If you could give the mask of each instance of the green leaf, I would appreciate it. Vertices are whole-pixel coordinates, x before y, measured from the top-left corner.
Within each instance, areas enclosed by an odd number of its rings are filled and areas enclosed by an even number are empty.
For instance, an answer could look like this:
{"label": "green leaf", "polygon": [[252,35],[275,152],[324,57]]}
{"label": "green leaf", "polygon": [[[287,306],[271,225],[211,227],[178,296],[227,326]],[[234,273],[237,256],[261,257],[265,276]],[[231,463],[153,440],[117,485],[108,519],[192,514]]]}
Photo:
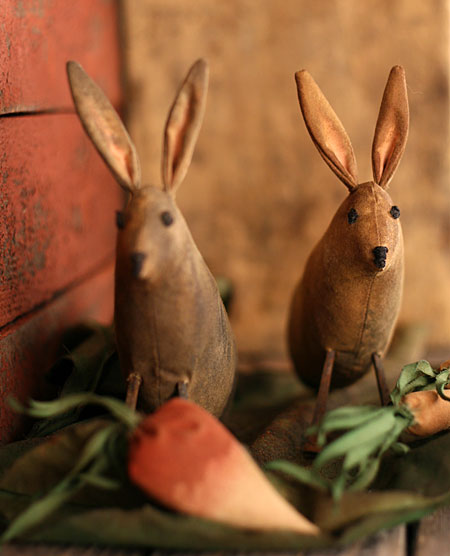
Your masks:
{"label": "green leaf", "polygon": [[394,405],[399,405],[403,396],[411,392],[421,390],[427,390],[437,388],[439,382],[438,378],[439,372],[434,370],[428,361],[420,360],[421,361],[404,366],[401,372],[400,376],[394,389],[391,394],[391,399]]}
{"label": "green leaf", "polygon": [[364,466],[364,471],[359,473],[359,474],[351,483],[349,487],[349,492],[355,491],[359,491],[363,490],[372,483],[376,476],[380,465],[380,458],[374,458],[367,461]]}
{"label": "green leaf", "polygon": [[[99,430],[111,424],[107,421],[98,419],[92,421],[88,421],[69,427],[45,440],[40,439],[38,444],[29,449],[14,461],[3,474],[0,479],[0,488],[27,494],[35,495],[53,488],[59,481],[63,479],[77,461],[87,441]],[[14,444],[9,447],[5,447],[1,450],[9,453]],[[3,509],[8,513],[8,506]]]}
{"label": "green leaf", "polygon": [[403,396],[415,391],[424,391],[436,389],[440,397],[449,402],[450,398],[445,393],[445,388],[450,382],[450,368],[445,368],[440,371],[434,370],[427,361],[422,360],[415,363],[403,367],[395,388],[391,394],[391,399],[395,405],[399,405]]}
{"label": "green leaf", "polygon": [[[39,499],[32,501],[30,505],[21,513],[13,519],[2,538],[2,543],[21,535],[29,529],[43,522],[58,509],[82,489],[86,485],[93,485],[98,488],[107,489],[119,488],[119,483],[106,475],[109,465],[106,447],[111,438],[120,433],[123,428],[120,423],[108,423],[99,421],[91,423],[83,423],[78,426],[54,436],[53,438],[27,453],[14,464],[1,480],[2,487],[10,490],[18,487],[33,495],[37,494],[42,478],[41,469],[45,469],[46,463],[59,465],[63,463],[66,471],[58,470],[64,477]],[[77,461],[75,454],[80,454]]]}
{"label": "green leaf", "polygon": [[0,543],[4,543],[20,536],[23,532],[28,530],[42,522],[65,502],[69,500],[80,487],[80,485],[75,483],[71,484],[69,480],[62,482],[43,498],[34,502],[11,523],[0,538]]}
{"label": "green leaf", "polygon": [[438,393],[441,398],[447,401],[450,401],[450,397],[448,397],[445,393],[445,387],[449,384],[450,370],[450,369],[447,368],[439,373],[436,378],[436,389]]}
{"label": "green leaf", "polygon": [[116,419],[125,424],[130,428],[135,428],[142,418],[138,413],[128,407],[125,403],[113,398],[106,397],[88,393],[81,393],[64,397],[53,401],[45,402],[31,400],[28,407],[22,406],[19,402],[12,400],[9,401],[15,410],[35,418],[44,418],[53,417],[66,412],[71,409],[81,406],[92,404],[101,406],[107,409]]}
{"label": "green leaf", "polygon": [[319,432],[327,434],[330,432],[356,427],[377,418],[380,413],[381,408],[368,406],[346,406],[344,407],[338,408],[327,414],[325,416],[320,425],[310,428],[307,432],[308,434],[321,431]]}
{"label": "green leaf", "polygon": [[[87,442],[83,449],[82,453],[75,466],[70,470],[70,476],[75,476],[79,473],[96,458],[103,455],[106,444],[111,436],[111,435],[116,433],[117,429],[117,424],[111,424],[95,433]],[[104,463],[107,463],[106,458]]]}
{"label": "green leaf", "polygon": [[305,468],[294,463],[282,460],[276,460],[265,464],[265,469],[272,471],[278,471],[283,473],[302,483],[324,491],[329,490],[329,482],[326,480],[316,472],[314,470]]}
{"label": "green leaf", "polygon": [[120,483],[116,480],[108,478],[98,474],[99,473],[95,473],[89,472],[91,473],[80,473],[80,478],[83,484],[88,484],[102,489],[109,490],[114,490],[120,488]]}
{"label": "green leaf", "polygon": [[330,540],[326,534],[315,537],[284,531],[251,531],[204,519],[176,514],[147,504],[128,511],[117,507],[100,509],[68,515],[33,532],[27,538],[33,542],[68,543],[86,546],[132,547],[154,551],[155,547],[176,550],[183,552],[196,551],[196,552],[224,550],[228,549],[234,551],[283,549],[312,548],[329,544]]}
{"label": "green leaf", "polygon": [[[373,439],[377,440],[389,430],[393,425],[394,419],[392,411],[388,411],[392,408],[384,408],[387,410],[379,415],[377,419],[366,422],[361,426],[357,426],[325,447],[316,459],[314,463],[314,468],[319,468],[331,460],[337,458],[341,457],[360,444],[365,442],[369,439]],[[330,412],[328,418],[332,420],[334,412]],[[375,443],[374,448],[379,445]]]}

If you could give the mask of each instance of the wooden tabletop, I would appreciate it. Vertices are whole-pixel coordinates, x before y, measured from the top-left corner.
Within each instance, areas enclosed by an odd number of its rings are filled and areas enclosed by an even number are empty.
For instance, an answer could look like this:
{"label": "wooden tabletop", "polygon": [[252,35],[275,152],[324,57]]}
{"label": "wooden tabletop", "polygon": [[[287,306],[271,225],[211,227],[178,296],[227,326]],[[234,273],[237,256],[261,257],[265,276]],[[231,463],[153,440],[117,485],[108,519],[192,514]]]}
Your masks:
{"label": "wooden tabletop", "polygon": [[[433,514],[425,518],[419,523],[399,526],[389,531],[383,531],[367,539],[337,550],[331,549],[315,551],[297,552],[296,556],[444,556],[449,553],[450,537],[450,507],[439,509]],[[122,549],[114,549],[90,547],[30,545],[8,545],[4,547],[2,552],[3,556],[165,556],[186,556],[190,553],[177,552]],[[201,553],[205,556],[218,556],[232,553],[219,552]],[[279,553],[269,552],[261,552],[261,555],[274,555]],[[252,555],[257,556],[257,552]]]}

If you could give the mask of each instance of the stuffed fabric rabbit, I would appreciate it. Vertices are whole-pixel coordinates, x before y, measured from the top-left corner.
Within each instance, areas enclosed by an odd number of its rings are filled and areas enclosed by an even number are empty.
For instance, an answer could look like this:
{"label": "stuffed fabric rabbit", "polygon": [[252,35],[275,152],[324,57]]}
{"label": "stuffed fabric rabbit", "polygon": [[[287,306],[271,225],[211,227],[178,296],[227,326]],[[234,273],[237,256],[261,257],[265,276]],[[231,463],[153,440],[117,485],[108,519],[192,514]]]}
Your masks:
{"label": "stuffed fabric rabbit", "polygon": [[118,213],[118,229],[115,286],[115,326],[117,347],[122,370],[135,386],[142,380],[139,395],[139,406],[145,410],[153,410],[175,394],[181,393],[216,416],[221,415],[232,392],[236,365],[236,351],[232,331],[214,279],[197,248],[184,219],[175,202],[175,193],[185,176],[190,164],[205,108],[209,68],[203,60],[198,60],[191,68],[178,93],[169,113],[165,129],[162,165],[162,187],[141,185],[140,163],[135,148],[119,117],[101,90],[75,61],[66,65],[75,106],[84,128],[120,185],[131,195],[123,213]]}
{"label": "stuffed fabric rabbit", "polygon": [[403,238],[399,219],[400,211],[387,192],[387,188],[399,163],[405,147],[408,131],[409,114],[404,69],[397,65],[391,70],[384,94],[376,127],[372,151],[373,181],[359,184],[356,163],[351,143],[340,121],[308,71],[300,71],[296,75],[299,100],[306,126],[317,149],[334,173],[348,188],[349,194],[337,211],[324,235],[310,255],[302,278],[295,291],[291,307],[288,331],[290,351],[297,371],[303,381],[314,387],[320,386],[318,404],[324,407],[330,384],[337,387],[348,385],[360,378],[374,361],[380,388],[386,401],[386,390],[380,360],[389,343],[400,308],[403,283]]}

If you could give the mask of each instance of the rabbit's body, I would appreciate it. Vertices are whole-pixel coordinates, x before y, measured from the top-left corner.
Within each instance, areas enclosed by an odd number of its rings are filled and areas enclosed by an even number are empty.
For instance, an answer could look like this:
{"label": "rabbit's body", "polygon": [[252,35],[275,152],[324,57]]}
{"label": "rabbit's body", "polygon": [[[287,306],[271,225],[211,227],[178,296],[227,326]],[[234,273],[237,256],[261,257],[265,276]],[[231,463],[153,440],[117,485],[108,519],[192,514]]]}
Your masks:
{"label": "rabbit's body", "polygon": [[[233,337],[225,309],[218,293],[216,283],[193,240],[183,216],[169,195],[156,188],[151,188],[151,195],[146,187],[141,194],[133,197],[123,215],[124,225],[118,234],[117,249],[115,308],[116,335],[121,368],[140,375],[144,378],[141,388],[141,398],[146,410],[157,407],[175,394],[178,382],[186,383],[188,397],[215,415],[221,415],[232,390],[236,360]],[[130,281],[130,276],[137,271],[129,253],[146,253],[138,278]],[[167,228],[161,226],[160,216],[169,212],[174,222]],[[160,236],[170,234],[166,242]],[[152,252],[152,246],[156,243],[158,249]],[[141,220],[146,222],[146,226],[141,226]]]}
{"label": "rabbit's body", "polygon": [[403,238],[399,219],[400,211],[393,203],[386,190],[404,151],[408,129],[408,107],[404,70],[397,65],[391,71],[385,90],[376,127],[372,151],[373,181],[358,184],[356,162],[350,141],[340,121],[312,77],[305,71],[298,72],[296,76],[300,105],[307,128],[322,157],[336,175],[348,188],[349,194],[338,209],[327,230],[309,257],[302,277],[294,293],[291,306],[288,329],[289,348],[297,373],[309,385],[320,388],[315,417],[316,422],[324,410],[329,385],[337,387],[345,386],[359,379],[374,362],[382,398],[386,399],[386,389],[379,359],[386,351],[399,313],[403,284]]}
{"label": "rabbit's body", "polygon": [[116,341],[122,372],[131,380],[126,400],[133,406],[136,401],[136,386],[142,381],[138,405],[146,411],[153,410],[175,394],[185,395],[215,415],[220,416],[227,404],[233,389],[236,363],[236,351],[232,331],[215,281],[195,244],[185,221],[175,202],[175,192],[184,178],[190,163],[204,112],[208,78],[207,65],[202,59],[193,65],[176,96],[166,122],[162,163],[163,184],[161,188],[141,185],[139,160],[134,146],[118,116],[103,93],[78,64],[69,61],[68,73],[76,108],[87,133],[122,187],[131,194],[125,211],[118,214],[118,226],[115,293],[115,319]]}
{"label": "rabbit's body", "polygon": [[[295,291],[292,303],[289,327],[289,341],[292,357],[301,379],[310,386],[318,387],[326,349],[333,349],[336,353],[331,386],[345,386],[357,380],[370,369],[373,352],[383,355],[389,343],[399,311],[403,284],[403,242],[400,223],[388,215],[393,203],[388,194],[376,184],[370,182],[360,185],[356,191],[346,198],[334,217],[328,229],[309,257],[303,276]],[[374,263],[373,247],[388,246],[385,268],[379,270]],[[356,207],[360,222],[348,225],[348,211]],[[347,234],[353,236],[350,241],[342,242],[342,228],[347,228]],[[366,228],[363,233],[355,228],[359,225]],[[379,225],[382,221],[384,225],[382,235]],[[375,242],[369,242],[372,236],[377,238]]]}

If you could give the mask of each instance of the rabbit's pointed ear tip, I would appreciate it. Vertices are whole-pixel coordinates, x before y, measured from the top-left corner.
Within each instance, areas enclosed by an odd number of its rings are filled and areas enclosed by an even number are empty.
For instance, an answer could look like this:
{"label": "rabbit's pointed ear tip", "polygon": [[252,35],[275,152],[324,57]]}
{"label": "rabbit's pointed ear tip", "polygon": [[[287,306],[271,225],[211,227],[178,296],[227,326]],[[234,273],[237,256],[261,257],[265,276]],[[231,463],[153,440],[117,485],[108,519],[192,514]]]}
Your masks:
{"label": "rabbit's pointed ear tip", "polygon": [[84,72],[83,68],[82,67],[78,62],[73,60],[70,60],[66,62],[66,70],[69,76],[73,74],[78,71],[79,72]]}
{"label": "rabbit's pointed ear tip", "polygon": [[312,76],[310,74],[306,69],[298,70],[295,74],[295,81],[299,84],[312,80]]}
{"label": "rabbit's pointed ear tip", "polygon": [[209,74],[209,66],[205,59],[199,57],[192,65],[188,73],[192,77],[196,79],[207,79]]}
{"label": "rabbit's pointed ear tip", "polygon": [[396,65],[392,67],[391,72],[392,73],[394,74],[405,75],[405,70],[403,66],[399,65]]}
{"label": "rabbit's pointed ear tip", "polygon": [[198,58],[194,63],[192,67],[200,71],[206,71],[209,69],[209,65],[207,61],[203,58]]}

